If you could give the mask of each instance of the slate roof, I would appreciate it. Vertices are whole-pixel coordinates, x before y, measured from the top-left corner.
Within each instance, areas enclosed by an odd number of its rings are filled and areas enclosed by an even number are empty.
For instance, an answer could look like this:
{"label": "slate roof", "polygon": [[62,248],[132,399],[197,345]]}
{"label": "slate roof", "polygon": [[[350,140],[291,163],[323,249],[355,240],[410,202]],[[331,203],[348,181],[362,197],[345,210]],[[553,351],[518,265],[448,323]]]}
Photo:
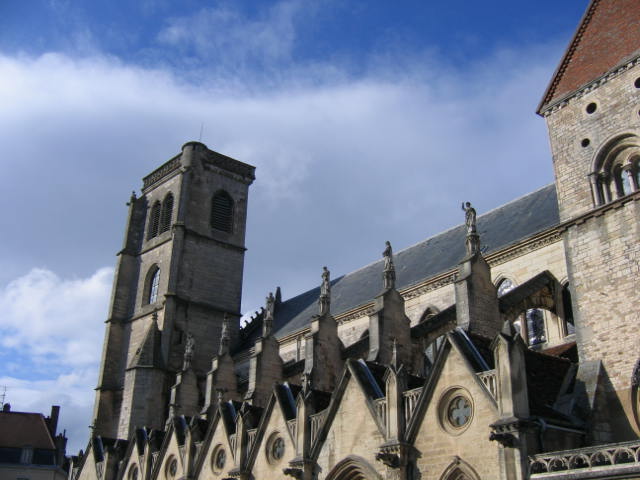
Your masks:
{"label": "slate roof", "polygon": [[21,448],[28,445],[36,449],[45,449],[54,450],[55,446],[43,415],[38,413],[16,412],[0,412],[0,447],[10,447]]}
{"label": "slate roof", "polygon": [[640,0],[592,0],[583,17],[552,79],[538,108],[539,113],[549,105],[569,95],[578,89],[639,54],[640,34]]}
{"label": "slate roof", "polygon": [[[477,226],[484,252],[488,254],[519,242],[524,239],[558,224],[559,218],[555,185],[551,184],[477,217]],[[400,290],[454,268],[465,255],[465,228],[462,224],[394,254],[394,261],[396,269],[396,287]],[[336,315],[368,303],[382,291],[382,275],[383,259],[332,281],[331,302],[331,312]],[[313,315],[318,313],[317,300],[319,296],[319,286],[278,304],[275,311],[274,329],[276,337],[280,338],[307,327]],[[251,347],[261,330],[256,328],[253,334],[246,337],[240,349]]]}

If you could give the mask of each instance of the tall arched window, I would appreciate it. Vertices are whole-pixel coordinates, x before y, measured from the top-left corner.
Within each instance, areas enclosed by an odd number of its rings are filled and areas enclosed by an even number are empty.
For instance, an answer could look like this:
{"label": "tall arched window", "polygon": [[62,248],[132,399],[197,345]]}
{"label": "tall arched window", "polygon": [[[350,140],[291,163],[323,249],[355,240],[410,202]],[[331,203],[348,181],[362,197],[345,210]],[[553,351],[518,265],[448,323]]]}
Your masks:
{"label": "tall arched window", "polygon": [[158,235],[160,219],[161,209],[161,205],[159,201],[156,201],[153,206],[149,217],[148,232],[147,238],[150,239]]}
{"label": "tall arched window", "polygon": [[168,231],[171,225],[173,207],[174,199],[172,193],[168,193],[165,198],[162,204],[159,233],[164,233],[162,232]]}
{"label": "tall arched window", "polygon": [[234,202],[230,195],[225,191],[221,190],[214,195],[212,200],[211,219],[211,225],[214,229],[229,233],[231,233],[233,228],[233,214]]}
{"label": "tall arched window", "polygon": [[542,310],[537,308],[533,308],[526,311],[525,316],[527,321],[528,341],[529,345],[537,345],[546,342],[546,333],[544,319],[544,314]]}
{"label": "tall arched window", "polygon": [[160,270],[157,266],[153,266],[150,270],[148,275],[147,288],[147,303],[152,304],[156,302],[158,297],[158,293],[160,277]]}

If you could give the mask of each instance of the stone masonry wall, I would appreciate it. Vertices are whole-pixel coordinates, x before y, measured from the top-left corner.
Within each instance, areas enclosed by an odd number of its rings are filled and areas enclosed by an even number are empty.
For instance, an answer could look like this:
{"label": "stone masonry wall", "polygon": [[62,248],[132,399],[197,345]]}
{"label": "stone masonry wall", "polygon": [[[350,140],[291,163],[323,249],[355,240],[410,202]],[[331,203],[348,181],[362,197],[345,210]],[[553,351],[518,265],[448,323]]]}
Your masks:
{"label": "stone masonry wall", "polygon": [[629,387],[632,371],[640,351],[640,337],[637,332],[640,319],[640,296],[638,292],[638,280],[640,276],[640,202],[632,201],[623,206],[568,229],[566,239],[570,256],[570,267],[577,310],[577,340],[581,361],[603,359],[612,387],[616,389]]}
{"label": "stone masonry wall", "polygon": [[[640,88],[636,88],[634,83],[640,76],[640,66],[635,66],[580,97],[571,100],[569,104],[546,117],[549,133],[556,180],[561,221],[567,220],[589,211],[594,205],[588,176],[592,171],[592,167],[596,154],[605,143],[616,135],[632,132],[640,133]],[[587,113],[586,107],[593,102],[597,105],[594,113]],[[588,146],[582,146],[585,139],[589,141]]]}
{"label": "stone masonry wall", "polygon": [[[597,382],[597,391],[593,405],[595,441],[620,441],[631,437],[635,422],[632,410],[631,377],[634,364],[638,359],[640,343],[637,327],[640,316],[640,293],[638,289],[640,254],[640,213],[637,194],[620,197],[613,188],[609,206],[599,207],[593,197],[589,174],[608,172],[599,169],[602,155],[609,152],[615,141],[625,135],[632,139],[640,133],[640,89],[635,85],[640,78],[640,65],[635,65],[597,84],[588,92],[571,100],[564,106],[546,117],[552,148],[561,219],[569,222],[598,208],[596,215],[583,217],[568,226],[564,239],[567,258],[569,279],[572,286],[577,343],[581,362],[602,361],[603,371]],[[595,392],[595,385],[587,387]]]}

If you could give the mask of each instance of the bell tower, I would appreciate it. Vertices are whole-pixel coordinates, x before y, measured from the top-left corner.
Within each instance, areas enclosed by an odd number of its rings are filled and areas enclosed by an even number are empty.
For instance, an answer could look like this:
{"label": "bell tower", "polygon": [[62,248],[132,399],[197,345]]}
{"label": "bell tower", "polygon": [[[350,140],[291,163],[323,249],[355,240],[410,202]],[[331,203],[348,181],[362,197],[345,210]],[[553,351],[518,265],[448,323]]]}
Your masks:
{"label": "bell tower", "polygon": [[564,242],[576,327],[576,339],[580,360],[577,388],[583,389],[585,403],[581,409],[591,412],[593,442],[622,441],[637,437],[639,431],[634,366],[639,361],[640,337],[637,326],[640,320],[640,291],[638,287],[640,253],[640,0],[592,0],[545,94],[538,111],[546,120],[550,137],[561,221],[565,224]]}
{"label": "bell tower", "polygon": [[209,149],[199,141],[184,144],[181,152],[144,178],[141,197],[131,196],[123,247],[118,255],[94,410],[94,433],[108,438],[127,438],[136,426],[162,428],[166,419],[170,387],[184,363],[183,358],[189,342],[189,364],[198,378],[204,380],[211,359],[218,350],[224,314],[230,318],[229,336],[232,345],[237,336],[241,302],[248,189],[254,178],[255,168]]}

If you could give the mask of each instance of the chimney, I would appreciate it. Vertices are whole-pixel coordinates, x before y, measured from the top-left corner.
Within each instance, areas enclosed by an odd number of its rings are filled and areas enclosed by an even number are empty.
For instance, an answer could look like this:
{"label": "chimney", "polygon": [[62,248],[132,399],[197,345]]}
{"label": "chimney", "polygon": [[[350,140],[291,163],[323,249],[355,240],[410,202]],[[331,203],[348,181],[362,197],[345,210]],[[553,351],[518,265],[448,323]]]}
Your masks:
{"label": "chimney", "polygon": [[52,438],[56,437],[57,426],[59,417],[60,406],[53,405],[51,409],[50,417],[47,418],[47,424]]}

